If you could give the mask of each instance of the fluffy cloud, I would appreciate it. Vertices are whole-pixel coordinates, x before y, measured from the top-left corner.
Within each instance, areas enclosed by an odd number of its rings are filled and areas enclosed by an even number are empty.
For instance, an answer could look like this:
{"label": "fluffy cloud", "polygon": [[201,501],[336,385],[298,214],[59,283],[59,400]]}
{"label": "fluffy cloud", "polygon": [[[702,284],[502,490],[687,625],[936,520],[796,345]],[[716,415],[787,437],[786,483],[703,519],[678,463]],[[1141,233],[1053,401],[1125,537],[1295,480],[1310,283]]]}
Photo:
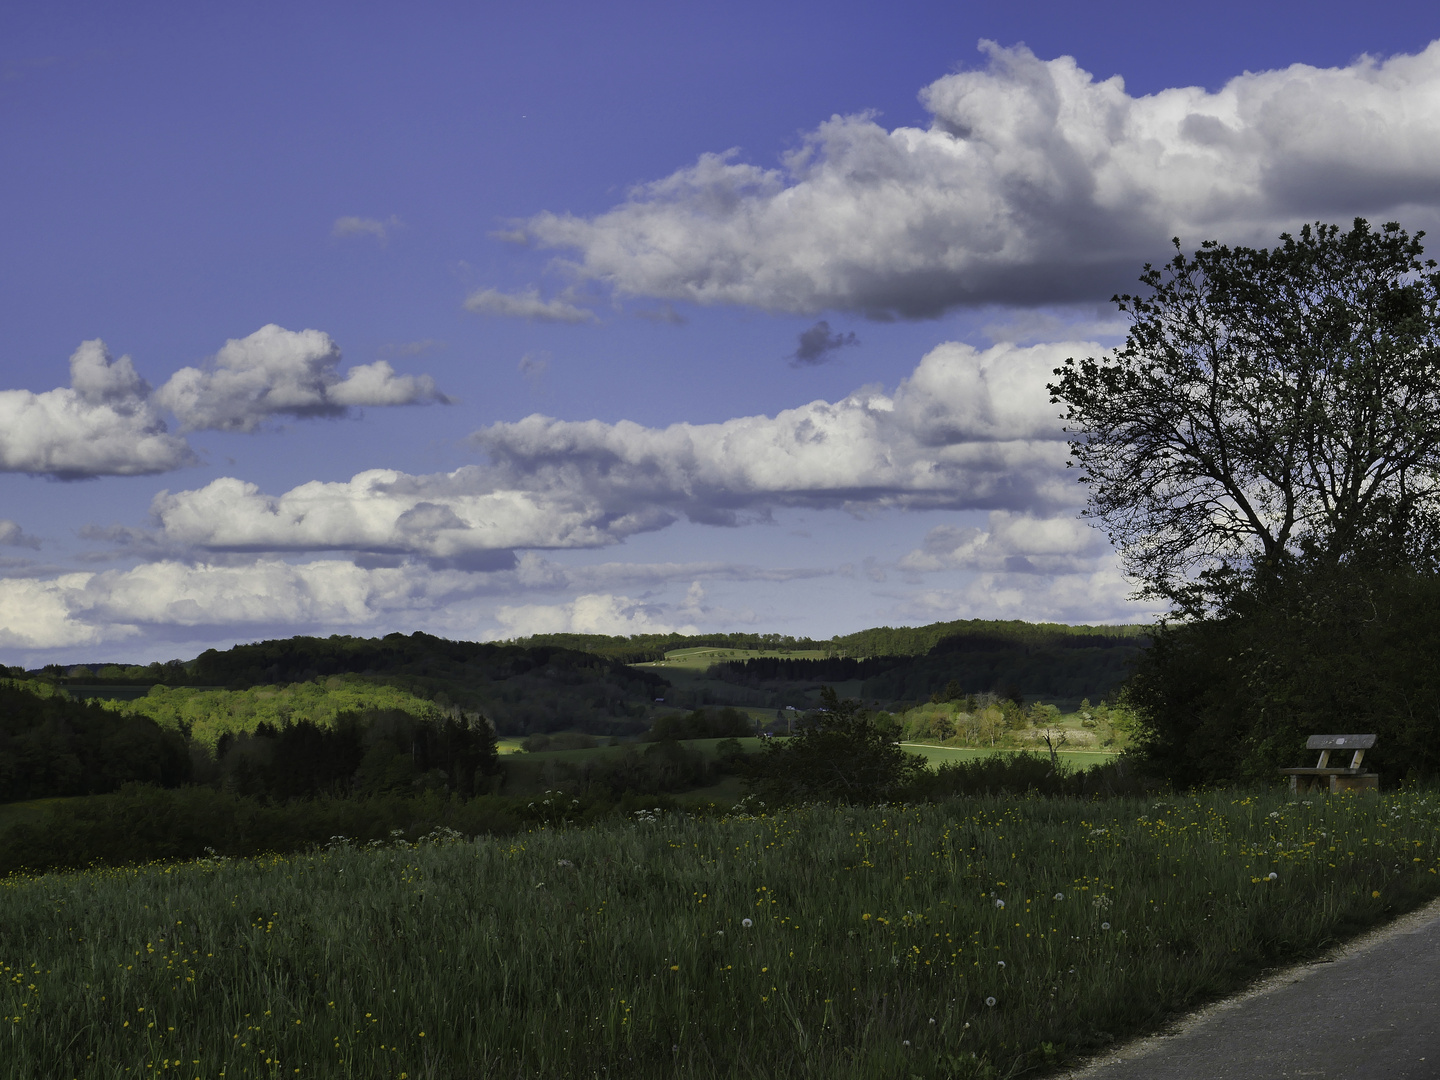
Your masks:
{"label": "fluffy cloud", "polygon": [[448,474],[414,476],[387,469],[362,472],[347,482],[310,482],[278,496],[265,495],[253,484],[223,477],[200,489],[156,495],[151,509],[169,543],[201,548],[238,551],[303,551],[350,550],[384,554],[406,554],[491,567],[510,563],[476,558],[521,547],[598,547],[636,530],[587,499],[542,499],[527,491],[499,489],[485,471],[473,465]]}
{"label": "fluffy cloud", "polygon": [[773,506],[840,507],[860,511],[889,506],[924,508],[1052,507],[1075,504],[1078,494],[1062,474],[1067,445],[1044,385],[1051,372],[1066,356],[1098,349],[1091,343],[1068,343],[1018,348],[1005,343],[982,352],[953,342],[931,351],[891,395],[878,388],[863,389],[838,402],[816,401],[772,416],[745,417],[707,425],[677,424],[658,430],[633,423],[569,422],[538,416],[485,428],[473,438],[493,459],[492,473],[504,484],[545,495],[584,492],[614,513],[668,510],[705,523],[734,524],[745,514]]}
{"label": "fluffy cloud", "polygon": [[205,430],[251,431],[275,415],[305,417],[341,415],[353,406],[390,406],[446,400],[429,376],[398,376],[385,360],[352,367],[343,379],[337,370],[341,353],[329,335],[317,330],[291,331],[270,323],[245,338],[228,340],[206,370],[192,367],[181,368],[156,392],[155,400],[178,416],[185,431]]}
{"label": "fluffy cloud", "polygon": [[730,524],[761,518],[774,506],[799,506],[868,512],[880,508],[1055,508],[1075,505],[1080,492],[1063,475],[1067,446],[1044,385],[1052,369],[1069,354],[1096,350],[1085,343],[1022,348],[1001,344],[983,352],[955,343],[935,348],[893,393],[864,389],[837,403],[818,401],[771,416],[746,417],[708,425],[677,424],[660,430],[632,423],[566,422],[538,416],[485,428],[473,437],[492,462],[425,477],[377,469],[338,483],[311,482],[274,497],[239,479],[221,478],[200,489],[157,495],[151,509],[168,544],[214,550],[253,551],[350,550],[417,557],[468,566],[500,565],[486,555],[522,548],[595,548],[687,518],[701,523]]}
{"label": "fluffy cloud", "polygon": [[383,406],[448,401],[428,375],[399,376],[385,360],[352,367],[342,378],[336,369],[341,354],[329,336],[319,331],[292,332],[272,324],[245,338],[226,342],[209,370],[184,367],[156,392],[138,375],[129,356],[113,359],[102,340],[84,341],[70,358],[71,386],[39,393],[21,390],[0,391],[0,471],[25,472],[64,479],[161,473],[198,462],[188,442],[168,431],[161,409],[174,411],[185,431],[208,429],[252,431],[270,416],[337,416],[356,406]]}
{"label": "fluffy cloud", "polygon": [[998,572],[978,574],[960,589],[931,591],[904,598],[891,617],[900,622],[913,624],[958,618],[1016,619],[1073,623],[1122,623],[1153,622],[1160,613],[1152,606],[1130,600],[1134,587],[1116,564],[1108,563],[1092,571],[1049,575]]}
{"label": "fluffy cloud", "polygon": [[344,560],[319,560],[296,565],[272,558],[233,565],[160,561],[125,570],[68,574],[52,579],[28,578],[0,579],[0,647],[18,650],[51,649],[123,640],[156,629],[223,627],[273,629],[290,635],[306,628],[371,627],[381,618],[400,619],[408,613],[432,613],[473,592],[485,576],[428,571],[420,567],[364,568]]}
{"label": "fluffy cloud", "polygon": [[185,441],[169,433],[150,397],[148,385],[138,376],[128,355],[114,361],[101,341],[94,339],[83,343],[70,358],[71,386],[39,393],[20,390],[0,391],[0,470],[50,475],[61,478],[160,473],[194,462],[195,456]]}
{"label": "fluffy cloud", "polygon": [[1045,574],[1049,575],[1089,571],[1109,560],[1113,553],[1105,535],[1074,515],[1043,518],[1024,512],[997,510],[989,515],[988,529],[947,525],[935,526],[926,535],[922,548],[905,555],[898,564],[900,569],[914,573],[961,569],[991,572]]}
{"label": "fluffy cloud", "polygon": [[354,216],[344,216],[337,218],[332,227],[331,234],[333,238],[339,239],[360,236],[372,236],[383,246],[387,243],[389,229],[401,225],[400,220],[393,215],[387,220],[383,220]]}
{"label": "fluffy cloud", "polygon": [[1429,225],[1440,197],[1440,41],[1419,54],[1323,70],[1305,65],[1238,76],[1214,93],[1192,86],[1132,98],[1118,76],[1098,82],[1069,56],[1043,62],[1025,49],[982,43],[988,67],[942,77],[919,95],[932,116],[928,127],[885,129],[868,116],[836,116],[817,127],[777,170],[741,163],[734,152],[703,155],[696,164],[635,190],[626,202],[592,219],[544,212],[526,223],[531,240],[577,253],[570,269],[626,295],[807,313],[838,308],[880,317],[925,317],[959,304],[1052,302],[1107,295],[1133,281],[1142,262],[1160,260],[1177,234],[1191,247],[1206,238],[1265,243],[1306,220],[1401,214]]}
{"label": "fluffy cloud", "polygon": [[526,319],[530,321],[575,324],[594,322],[598,319],[593,311],[577,306],[561,297],[542,300],[538,289],[533,287],[520,293],[507,293],[488,288],[475,291],[464,301],[466,309],[478,313]]}
{"label": "fluffy cloud", "polygon": [[503,629],[486,636],[494,638],[516,638],[535,634],[564,632],[615,635],[680,633],[693,634],[699,631],[692,625],[677,625],[664,619],[663,608],[626,597],[607,594],[581,595],[569,603],[557,605],[501,606],[495,614]]}
{"label": "fluffy cloud", "polygon": [[[53,578],[0,578],[0,648],[16,651],[49,650],[98,645],[146,636],[182,635],[187,640],[218,629],[233,633],[294,633],[319,629],[386,630],[407,622],[473,637],[490,618],[470,602],[487,593],[514,591],[517,575],[436,571],[416,564],[366,568],[347,560],[323,559],[298,564],[263,558],[234,564],[158,561],[123,570],[68,574]],[[673,617],[685,613],[699,590],[698,583],[678,608],[613,593],[587,592],[567,602],[550,605],[502,605],[496,615],[502,629],[486,634],[493,638],[562,630],[592,633],[694,632],[694,627]]]}

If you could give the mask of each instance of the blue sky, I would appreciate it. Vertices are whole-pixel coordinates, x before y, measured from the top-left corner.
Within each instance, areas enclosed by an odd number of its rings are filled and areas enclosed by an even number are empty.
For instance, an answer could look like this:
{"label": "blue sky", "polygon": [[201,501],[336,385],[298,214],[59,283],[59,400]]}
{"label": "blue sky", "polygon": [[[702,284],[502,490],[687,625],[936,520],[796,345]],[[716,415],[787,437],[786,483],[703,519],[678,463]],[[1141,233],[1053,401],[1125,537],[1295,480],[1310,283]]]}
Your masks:
{"label": "blue sky", "polygon": [[1440,176],[1440,14],[1419,4],[675,4],[13,5],[0,15],[0,326],[0,661],[160,660],[264,636],[421,630],[484,639],[541,631],[761,630],[827,636],[869,626],[975,616],[1110,622],[1144,619],[1103,538],[1077,519],[1084,494],[1064,472],[1064,441],[1042,383],[1059,360],[1116,345],[1125,330],[1105,302],[1176,236],[1263,243],[1305,221],[1366,215],[1434,228]]}

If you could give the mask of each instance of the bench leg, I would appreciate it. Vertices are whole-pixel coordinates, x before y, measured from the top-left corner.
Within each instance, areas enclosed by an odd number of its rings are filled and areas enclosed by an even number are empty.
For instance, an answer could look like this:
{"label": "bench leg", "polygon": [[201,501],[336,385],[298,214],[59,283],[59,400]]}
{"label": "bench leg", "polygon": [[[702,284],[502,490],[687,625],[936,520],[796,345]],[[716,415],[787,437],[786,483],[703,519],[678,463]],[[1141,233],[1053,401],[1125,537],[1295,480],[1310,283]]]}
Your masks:
{"label": "bench leg", "polygon": [[1330,779],[1330,793],[1357,793],[1373,791],[1378,793],[1378,775],[1368,775],[1345,777],[1333,775]]}

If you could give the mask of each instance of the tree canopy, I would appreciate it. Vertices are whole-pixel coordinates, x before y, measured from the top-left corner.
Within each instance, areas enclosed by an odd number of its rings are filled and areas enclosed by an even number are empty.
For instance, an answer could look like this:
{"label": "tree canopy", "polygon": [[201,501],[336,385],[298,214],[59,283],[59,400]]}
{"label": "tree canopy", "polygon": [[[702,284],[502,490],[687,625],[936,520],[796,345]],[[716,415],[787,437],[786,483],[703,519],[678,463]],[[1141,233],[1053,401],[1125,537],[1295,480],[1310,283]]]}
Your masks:
{"label": "tree canopy", "polygon": [[1143,293],[1112,298],[1133,322],[1125,344],[1105,358],[1068,359],[1049,388],[1055,403],[1064,405],[1072,457],[1091,493],[1086,514],[1103,523],[1143,596],[1164,599],[1193,614],[1213,609],[1237,588],[1297,565],[1368,568],[1434,566],[1440,532],[1440,274],[1415,237],[1391,222],[1376,230],[1357,218],[1349,232],[1328,224],[1308,225],[1270,250],[1206,243],[1191,257],[1180,250],[1164,267],[1144,266]]}
{"label": "tree canopy", "polygon": [[923,760],[905,751],[888,729],[878,726],[856,700],[840,700],[833,688],[825,687],[821,693],[822,711],[809,715],[797,734],[786,740],[771,740],[759,761],[754,764],[754,790],[767,804],[826,801],[854,804],[872,804],[896,797],[926,769]]}

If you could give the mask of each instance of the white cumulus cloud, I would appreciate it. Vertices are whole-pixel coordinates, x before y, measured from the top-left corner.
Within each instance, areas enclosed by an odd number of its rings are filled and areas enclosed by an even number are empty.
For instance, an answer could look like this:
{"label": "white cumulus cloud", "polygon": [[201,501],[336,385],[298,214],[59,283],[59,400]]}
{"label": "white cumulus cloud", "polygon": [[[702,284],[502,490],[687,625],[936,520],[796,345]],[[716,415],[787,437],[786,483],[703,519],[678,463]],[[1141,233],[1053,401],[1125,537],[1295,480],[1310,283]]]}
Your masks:
{"label": "white cumulus cloud", "polygon": [[495,616],[502,629],[486,636],[493,638],[515,638],[544,633],[576,633],[618,635],[679,633],[692,634],[699,632],[693,625],[675,623],[668,620],[662,608],[623,596],[610,594],[586,594],[564,604],[500,606]]}
{"label": "white cumulus cloud", "polygon": [[578,306],[561,297],[553,297],[548,300],[542,299],[538,289],[533,287],[518,293],[508,293],[490,288],[477,290],[469,295],[465,302],[466,309],[474,312],[507,317],[516,317],[538,322],[577,324],[598,321],[594,311]]}
{"label": "white cumulus cloud", "polygon": [[148,385],[138,376],[128,355],[115,360],[99,339],[83,342],[70,359],[71,386],[38,393],[22,390],[0,391],[0,470],[73,478],[103,475],[134,475],[164,472],[195,462],[195,456],[184,440],[168,433],[166,425],[151,399]]}
{"label": "white cumulus cloud", "polygon": [[222,477],[200,489],[156,495],[151,510],[169,542],[212,550],[285,551],[353,550],[384,554],[403,554],[475,564],[476,556],[523,547],[556,548],[601,546],[615,541],[607,526],[625,534],[625,527],[592,501],[543,499],[525,491],[498,488],[484,470],[471,466],[446,474],[414,476],[391,470],[369,470],[345,482],[310,482],[277,496],[264,495],[253,483]]}
{"label": "white cumulus cloud", "polygon": [[430,376],[398,376],[386,361],[352,367],[343,378],[338,371],[341,352],[329,335],[317,330],[291,331],[271,323],[244,338],[228,340],[207,368],[184,367],[156,392],[156,401],[173,412],[187,431],[204,430],[251,431],[273,416],[313,417],[342,415],[351,406],[388,406],[446,400]]}
{"label": "white cumulus cloud", "polygon": [[887,507],[960,509],[1074,507],[1081,494],[1065,474],[1066,443],[1044,382],[1065,356],[1096,349],[1081,343],[1022,348],[1002,343],[982,352],[958,343],[934,349],[893,392],[865,388],[838,402],[818,401],[774,415],[743,417],[716,424],[649,428],[635,423],[569,422],[538,416],[484,428],[473,437],[492,462],[428,476],[373,469],[344,482],[311,482],[275,496],[236,478],[221,478],[199,489],[158,494],[151,508],[167,544],[211,550],[282,551],[353,550],[493,567],[483,556],[517,549],[600,547],[686,518],[726,526],[761,519],[774,507],[798,506],[867,512]]}
{"label": "white cumulus cloud", "polygon": [[892,617],[914,624],[958,618],[1014,619],[1074,623],[1151,623],[1161,614],[1151,605],[1130,600],[1135,589],[1118,565],[1111,560],[1090,571],[1042,575],[1030,573],[982,572],[958,589],[934,590],[908,597]]}
{"label": "white cumulus cloud", "polygon": [[899,568],[912,573],[960,569],[993,572],[1044,574],[1087,572],[1111,560],[1113,552],[1105,535],[1074,514],[1042,518],[1024,511],[995,510],[990,513],[987,529],[950,525],[935,526],[926,534],[922,547],[901,558]]}
{"label": "white cumulus cloud", "polygon": [[1023,47],[1002,48],[985,41],[986,68],[944,76],[921,91],[929,126],[885,129],[869,115],[835,116],[818,126],[778,169],[747,164],[733,151],[704,154],[695,164],[633,191],[626,202],[592,218],[542,212],[524,230],[539,244],[576,253],[569,267],[581,277],[610,284],[618,295],[811,313],[833,308],[882,317],[926,317],[960,304],[1053,302],[1098,297],[1132,284],[1142,263],[1166,258],[1169,237],[1264,243],[1308,220],[1395,215],[1425,227],[1434,222],[1440,201],[1440,41],[1418,53],[1324,69],[1303,65],[1237,76],[1215,92],[1191,86],[1131,97],[1119,76],[1098,82],[1069,56],[1043,61]]}
{"label": "white cumulus cloud", "polygon": [[486,575],[433,571],[417,566],[366,568],[347,560],[323,559],[297,564],[264,557],[244,564],[190,563],[166,559],[123,570],[68,574],[53,578],[0,578],[0,648],[19,650],[55,649],[123,640],[155,631],[223,627],[269,630],[291,634],[307,628],[362,628],[416,614],[433,619],[456,600],[466,598],[485,584]]}
{"label": "white cumulus cloud", "polygon": [[659,430],[630,422],[562,421],[538,415],[485,428],[472,438],[490,455],[504,484],[542,493],[585,492],[614,511],[666,508],[700,522],[737,523],[743,513],[771,506],[965,508],[1073,505],[1079,496],[1062,474],[1067,445],[1044,383],[1064,357],[1098,349],[1087,342],[1020,347],[1002,343],[982,352],[967,345],[950,342],[931,351],[893,393],[867,387],[838,402],[817,401],[770,416],[742,417],[715,424],[676,424]]}

